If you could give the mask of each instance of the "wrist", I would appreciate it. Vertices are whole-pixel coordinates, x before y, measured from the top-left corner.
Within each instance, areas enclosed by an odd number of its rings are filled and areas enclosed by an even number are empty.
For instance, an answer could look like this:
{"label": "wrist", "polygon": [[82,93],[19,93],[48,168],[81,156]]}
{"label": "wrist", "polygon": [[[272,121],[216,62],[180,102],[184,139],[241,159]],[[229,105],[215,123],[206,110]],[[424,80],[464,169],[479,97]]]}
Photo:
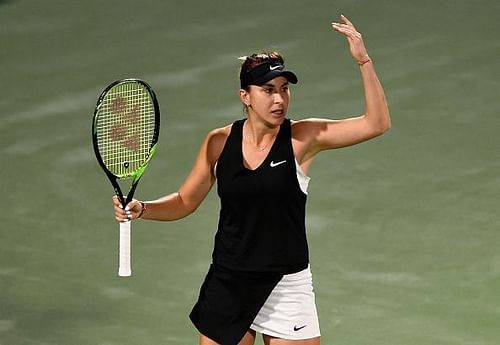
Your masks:
{"label": "wrist", "polygon": [[140,202],[141,206],[141,210],[137,218],[139,219],[143,217],[141,216],[143,216],[146,209],[146,203],[141,201]]}
{"label": "wrist", "polygon": [[357,60],[358,65],[361,66],[362,66],[372,61],[370,57],[365,58],[367,59],[361,60]]}

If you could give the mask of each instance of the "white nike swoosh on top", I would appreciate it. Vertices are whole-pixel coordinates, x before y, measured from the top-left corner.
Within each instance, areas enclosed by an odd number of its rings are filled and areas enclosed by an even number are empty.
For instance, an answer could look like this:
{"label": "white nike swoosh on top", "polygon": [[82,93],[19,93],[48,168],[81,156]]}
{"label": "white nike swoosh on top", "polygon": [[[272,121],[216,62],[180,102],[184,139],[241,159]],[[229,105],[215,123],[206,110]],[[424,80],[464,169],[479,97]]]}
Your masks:
{"label": "white nike swoosh on top", "polygon": [[270,66],[270,70],[275,70],[280,68],[282,66],[276,65],[278,66]]}
{"label": "white nike swoosh on top", "polygon": [[282,160],[284,161],[281,161],[274,163],[274,161],[271,161],[270,163],[270,167],[273,168],[285,163],[286,161],[287,160]]}

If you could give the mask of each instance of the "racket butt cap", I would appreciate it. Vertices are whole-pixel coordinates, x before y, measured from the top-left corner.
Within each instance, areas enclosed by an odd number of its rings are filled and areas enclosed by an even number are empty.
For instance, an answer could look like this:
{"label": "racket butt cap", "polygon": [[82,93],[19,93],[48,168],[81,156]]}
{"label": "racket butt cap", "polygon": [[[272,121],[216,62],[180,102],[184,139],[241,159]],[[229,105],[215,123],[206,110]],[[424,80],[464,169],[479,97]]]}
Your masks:
{"label": "racket butt cap", "polygon": [[118,272],[118,276],[121,277],[130,277],[131,275],[131,270],[129,269],[124,269],[120,268]]}

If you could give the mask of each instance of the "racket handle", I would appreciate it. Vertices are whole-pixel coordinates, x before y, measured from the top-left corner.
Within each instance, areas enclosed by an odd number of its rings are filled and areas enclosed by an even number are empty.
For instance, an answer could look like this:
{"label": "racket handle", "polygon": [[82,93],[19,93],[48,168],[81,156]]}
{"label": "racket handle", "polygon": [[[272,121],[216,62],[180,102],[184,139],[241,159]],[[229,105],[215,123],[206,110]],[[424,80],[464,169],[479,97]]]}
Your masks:
{"label": "racket handle", "polygon": [[121,277],[126,277],[131,276],[131,221],[124,222],[120,222],[120,227],[119,250],[119,266],[118,275]]}

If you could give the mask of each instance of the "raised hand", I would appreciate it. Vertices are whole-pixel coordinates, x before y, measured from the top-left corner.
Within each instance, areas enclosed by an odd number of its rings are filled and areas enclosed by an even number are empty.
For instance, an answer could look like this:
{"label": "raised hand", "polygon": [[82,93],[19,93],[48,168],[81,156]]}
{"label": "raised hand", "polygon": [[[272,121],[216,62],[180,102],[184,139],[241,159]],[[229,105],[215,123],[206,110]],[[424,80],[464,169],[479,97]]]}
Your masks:
{"label": "raised hand", "polygon": [[353,23],[348,20],[348,18],[341,14],[341,19],[343,23],[339,23],[333,22],[331,27],[336,31],[344,35],[348,42],[351,54],[356,61],[361,65],[371,60],[368,54],[365,46],[363,40],[361,33],[358,32]]}

